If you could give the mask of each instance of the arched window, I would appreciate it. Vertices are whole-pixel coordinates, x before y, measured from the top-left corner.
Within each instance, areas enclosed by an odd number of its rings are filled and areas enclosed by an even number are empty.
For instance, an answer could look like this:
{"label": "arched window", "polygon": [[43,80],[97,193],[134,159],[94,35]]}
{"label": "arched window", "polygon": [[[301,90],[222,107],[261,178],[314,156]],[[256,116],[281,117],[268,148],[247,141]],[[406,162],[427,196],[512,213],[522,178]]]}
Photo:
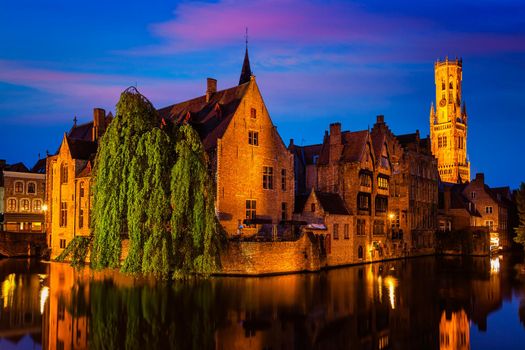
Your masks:
{"label": "arched window", "polygon": [[34,182],[29,182],[27,185],[27,193],[30,194],[36,194],[36,183]]}
{"label": "arched window", "polygon": [[7,211],[12,212],[16,212],[17,210],[17,200],[14,198],[10,198],[7,203]]}
{"label": "arched window", "polygon": [[452,80],[449,84],[449,88],[452,89],[453,89],[453,84]]}
{"label": "arched window", "polygon": [[22,199],[20,202],[20,211],[29,211],[30,209],[30,203],[29,199]]}
{"label": "arched window", "polygon": [[36,200],[33,200],[33,212],[40,212],[42,209],[42,201],[38,199],[34,199]]}
{"label": "arched window", "polygon": [[85,188],[84,183],[82,180],[79,185],[79,194],[80,198],[83,198],[85,194]]}
{"label": "arched window", "polygon": [[24,183],[21,181],[16,181],[14,184],[14,189],[15,193],[23,193],[24,191]]}
{"label": "arched window", "polygon": [[67,163],[63,163],[61,166],[60,171],[60,182],[63,183],[67,183],[68,181],[68,172]]}
{"label": "arched window", "polygon": [[364,247],[360,246],[358,248],[358,257],[359,259],[363,259],[364,257],[364,253],[363,248]]}
{"label": "arched window", "polygon": [[445,86],[445,82],[446,81],[442,80],[442,90],[445,90],[446,84]]}

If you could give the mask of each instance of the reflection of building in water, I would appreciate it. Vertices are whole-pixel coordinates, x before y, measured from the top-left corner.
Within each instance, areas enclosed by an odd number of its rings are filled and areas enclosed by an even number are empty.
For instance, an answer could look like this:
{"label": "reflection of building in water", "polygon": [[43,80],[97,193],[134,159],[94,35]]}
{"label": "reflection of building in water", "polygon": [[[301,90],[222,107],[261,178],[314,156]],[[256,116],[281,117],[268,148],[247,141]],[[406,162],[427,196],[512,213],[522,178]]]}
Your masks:
{"label": "reflection of building in water", "polygon": [[[49,269],[49,297],[46,311],[44,316],[43,337],[43,349],[81,349],[88,348],[88,318],[83,310],[79,309],[78,301],[71,301],[72,295],[79,295],[73,288],[78,288],[77,280],[84,271],[76,271],[67,264],[55,263],[51,263]],[[87,286],[83,292],[86,299],[88,298],[89,289]]]}
{"label": "reflection of building in water", "polygon": [[469,321],[465,312],[462,308],[459,312],[454,312],[448,313],[444,310],[442,313],[441,319],[439,327],[440,333],[440,350],[463,350],[470,349],[470,330]]}
{"label": "reflection of building in water", "polygon": [[30,264],[20,260],[15,261],[16,267],[13,261],[5,260],[0,262],[0,295],[1,299],[0,304],[0,341],[5,340],[16,343],[22,339],[25,335],[30,335],[34,342],[39,344],[41,341],[41,322],[42,318],[40,310],[42,285],[40,276],[44,276],[44,274],[26,274]]}

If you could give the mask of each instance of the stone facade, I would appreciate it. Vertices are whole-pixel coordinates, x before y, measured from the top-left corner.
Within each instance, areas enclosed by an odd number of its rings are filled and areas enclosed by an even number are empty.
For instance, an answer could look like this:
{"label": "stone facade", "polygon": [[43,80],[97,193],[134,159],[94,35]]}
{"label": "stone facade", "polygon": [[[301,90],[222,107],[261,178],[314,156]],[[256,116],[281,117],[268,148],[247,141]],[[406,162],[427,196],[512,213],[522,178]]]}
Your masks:
{"label": "stone facade", "polygon": [[444,61],[437,61],[434,67],[435,75],[436,97],[436,109],[432,103],[430,114],[430,134],[432,146],[432,152],[438,161],[438,171],[442,181],[454,183],[458,183],[470,181],[470,164],[467,159],[467,114],[465,104],[462,99],[462,59],[448,60],[448,58]]}
{"label": "stone facade", "polygon": [[46,208],[44,204],[45,192],[45,177],[43,164],[44,160],[38,162],[31,170],[27,169],[21,162],[4,168],[2,172],[3,184],[3,202],[2,206],[4,210],[1,214],[3,214],[3,224],[0,230],[12,232],[44,232],[44,211]]}

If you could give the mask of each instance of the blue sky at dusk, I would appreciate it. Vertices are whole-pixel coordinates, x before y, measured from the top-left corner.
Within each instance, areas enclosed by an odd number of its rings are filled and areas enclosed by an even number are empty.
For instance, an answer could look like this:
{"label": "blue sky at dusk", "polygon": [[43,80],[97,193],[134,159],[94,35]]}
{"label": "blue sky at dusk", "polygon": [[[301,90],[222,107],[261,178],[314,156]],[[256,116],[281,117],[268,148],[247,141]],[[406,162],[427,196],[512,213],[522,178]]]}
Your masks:
{"label": "blue sky at dusk", "polygon": [[159,108],[204,94],[206,77],[217,78],[219,90],[237,84],[244,54],[244,29],[249,27],[249,51],[253,70],[272,118],[285,142],[294,137],[296,144],[319,143],[330,122],[341,121],[344,130],[365,129],[373,124],[377,114],[382,114],[394,133],[408,133],[418,129],[425,137],[429,132],[429,107],[434,98],[433,62],[440,57],[463,57],[463,95],[469,115],[468,151],[472,175],[483,170],[490,185],[517,187],[520,181],[525,181],[524,142],[525,122],[525,1],[441,1],[437,3],[402,1],[368,1],[364,2],[279,0],[190,2],[162,1],[32,1],[2,1],[0,8],[0,158],[12,163],[21,161],[31,166],[47,150],[55,152],[65,131],[70,129],[75,115],[82,122],[90,121],[94,106],[114,111],[120,92],[133,84]]}

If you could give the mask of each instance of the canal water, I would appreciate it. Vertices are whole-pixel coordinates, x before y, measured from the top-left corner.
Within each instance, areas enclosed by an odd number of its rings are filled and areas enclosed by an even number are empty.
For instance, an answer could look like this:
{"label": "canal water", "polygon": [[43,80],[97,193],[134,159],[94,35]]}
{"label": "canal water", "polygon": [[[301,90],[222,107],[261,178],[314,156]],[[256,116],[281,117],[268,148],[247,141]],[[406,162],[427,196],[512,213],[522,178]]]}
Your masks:
{"label": "canal water", "polygon": [[93,272],[88,269],[76,270],[65,264],[40,262],[31,260],[0,260],[1,299],[0,304],[0,349],[183,349],[490,349],[525,349],[525,270],[523,257],[505,255],[491,258],[434,257],[409,259],[329,270],[324,272],[259,278],[212,278],[202,281],[162,283],[111,272]]}

